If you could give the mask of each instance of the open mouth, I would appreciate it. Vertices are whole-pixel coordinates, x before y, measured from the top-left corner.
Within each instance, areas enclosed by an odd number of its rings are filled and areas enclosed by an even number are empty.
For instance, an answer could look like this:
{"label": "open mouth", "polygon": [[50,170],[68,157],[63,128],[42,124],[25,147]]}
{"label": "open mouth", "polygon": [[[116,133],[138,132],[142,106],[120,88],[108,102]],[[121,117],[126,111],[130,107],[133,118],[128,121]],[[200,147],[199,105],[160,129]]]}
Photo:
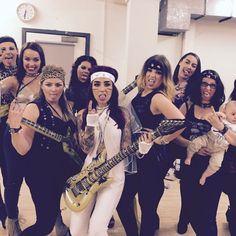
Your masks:
{"label": "open mouth", "polygon": [[107,95],[105,94],[101,94],[98,96],[100,101],[103,102],[107,100]]}

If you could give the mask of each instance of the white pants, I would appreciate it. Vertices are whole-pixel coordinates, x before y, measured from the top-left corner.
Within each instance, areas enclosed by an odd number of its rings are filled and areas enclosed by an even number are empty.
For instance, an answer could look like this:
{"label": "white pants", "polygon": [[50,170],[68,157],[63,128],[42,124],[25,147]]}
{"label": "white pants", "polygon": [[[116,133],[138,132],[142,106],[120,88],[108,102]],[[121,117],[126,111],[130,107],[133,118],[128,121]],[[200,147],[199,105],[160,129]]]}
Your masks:
{"label": "white pants", "polygon": [[119,177],[115,176],[109,184],[98,191],[88,205],[83,211],[79,212],[71,212],[70,230],[72,236],[108,236],[107,230],[109,222],[118,204],[123,190],[124,182],[124,171],[119,173]]}

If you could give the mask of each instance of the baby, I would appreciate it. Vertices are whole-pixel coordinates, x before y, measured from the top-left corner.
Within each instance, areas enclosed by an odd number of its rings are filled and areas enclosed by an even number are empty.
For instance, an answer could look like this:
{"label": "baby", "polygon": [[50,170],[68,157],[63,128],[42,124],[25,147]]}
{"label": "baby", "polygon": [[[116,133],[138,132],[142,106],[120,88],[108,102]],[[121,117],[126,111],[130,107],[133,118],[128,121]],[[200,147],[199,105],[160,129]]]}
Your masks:
{"label": "baby", "polygon": [[[199,151],[202,147],[207,147],[211,153],[211,158],[210,156],[209,164],[207,168],[203,173],[200,179],[199,183],[204,186],[206,179],[206,178],[212,175],[217,172],[220,168],[224,157],[224,154],[227,149],[229,144],[223,135],[218,131],[213,128],[205,135],[203,135],[196,138],[190,142],[187,148],[187,157],[185,161],[186,166],[191,164],[191,160],[194,154]],[[227,102],[223,109],[223,113],[219,112],[219,116],[221,116],[222,120],[227,127],[231,129],[235,132],[236,132],[236,101],[230,101],[228,102]]]}

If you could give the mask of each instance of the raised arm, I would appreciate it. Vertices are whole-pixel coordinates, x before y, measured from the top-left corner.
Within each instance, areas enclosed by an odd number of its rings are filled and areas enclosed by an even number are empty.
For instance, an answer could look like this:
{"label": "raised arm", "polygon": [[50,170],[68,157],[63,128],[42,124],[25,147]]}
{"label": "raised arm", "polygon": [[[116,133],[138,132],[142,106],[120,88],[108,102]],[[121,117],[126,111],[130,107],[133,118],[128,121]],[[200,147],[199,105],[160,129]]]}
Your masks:
{"label": "raised arm", "polygon": [[[168,119],[184,119],[184,116],[174,104],[167,98],[162,94],[158,93],[152,98],[151,105],[151,110],[153,114],[162,114]],[[184,129],[182,129],[166,137],[165,142],[167,143],[171,141],[181,134]]]}
{"label": "raised arm", "polygon": [[236,146],[236,133],[232,131],[233,130],[227,128],[227,127],[221,120],[218,115],[215,111],[213,107],[211,107],[212,112],[208,114],[208,115],[204,117],[211,125],[222,133],[226,139],[231,145]]}
{"label": "raised arm", "polygon": [[94,132],[95,126],[90,126],[86,125],[84,130],[82,129],[81,128],[83,117],[83,113],[85,112],[84,108],[83,110],[80,110],[77,117],[78,135],[79,144],[82,150],[87,154],[91,151],[92,151],[94,146],[95,140],[95,136]]}
{"label": "raised arm", "polygon": [[11,129],[17,131],[16,133],[12,132],[11,135],[11,140],[13,145],[17,152],[21,155],[25,155],[31,148],[34,136],[35,131],[32,129],[21,124],[22,117],[23,117],[31,121],[36,122],[39,116],[39,112],[38,107],[34,104],[30,104],[25,107],[20,106],[19,104],[14,101],[11,104],[8,117],[8,123]]}
{"label": "raised arm", "polygon": [[4,94],[8,92],[10,92],[15,96],[19,85],[18,81],[15,76],[11,76],[6,78],[1,81],[0,82],[0,94]]}

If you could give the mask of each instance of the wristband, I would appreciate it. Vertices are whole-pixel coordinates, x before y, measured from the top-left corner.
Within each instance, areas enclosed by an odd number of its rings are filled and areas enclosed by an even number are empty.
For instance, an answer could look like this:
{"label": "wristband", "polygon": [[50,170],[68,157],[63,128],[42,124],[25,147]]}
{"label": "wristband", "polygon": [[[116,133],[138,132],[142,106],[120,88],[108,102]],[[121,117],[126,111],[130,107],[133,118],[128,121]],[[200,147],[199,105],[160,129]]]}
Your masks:
{"label": "wristband", "polygon": [[94,114],[87,114],[86,120],[87,124],[87,126],[96,127],[98,124],[99,115],[96,113]]}
{"label": "wristband", "polygon": [[142,159],[144,156],[145,155],[138,152],[136,152],[136,156],[138,159]]}
{"label": "wristband", "polygon": [[224,123],[224,128],[223,129],[219,131],[222,135],[226,135],[225,134],[228,130],[229,129],[227,125],[225,124]]}
{"label": "wristband", "polygon": [[22,128],[21,126],[18,128],[9,128],[9,133],[11,134],[15,134],[19,132]]}
{"label": "wristband", "polygon": [[160,141],[160,145],[164,145],[169,144],[169,141],[165,140],[164,137],[161,137]]}

